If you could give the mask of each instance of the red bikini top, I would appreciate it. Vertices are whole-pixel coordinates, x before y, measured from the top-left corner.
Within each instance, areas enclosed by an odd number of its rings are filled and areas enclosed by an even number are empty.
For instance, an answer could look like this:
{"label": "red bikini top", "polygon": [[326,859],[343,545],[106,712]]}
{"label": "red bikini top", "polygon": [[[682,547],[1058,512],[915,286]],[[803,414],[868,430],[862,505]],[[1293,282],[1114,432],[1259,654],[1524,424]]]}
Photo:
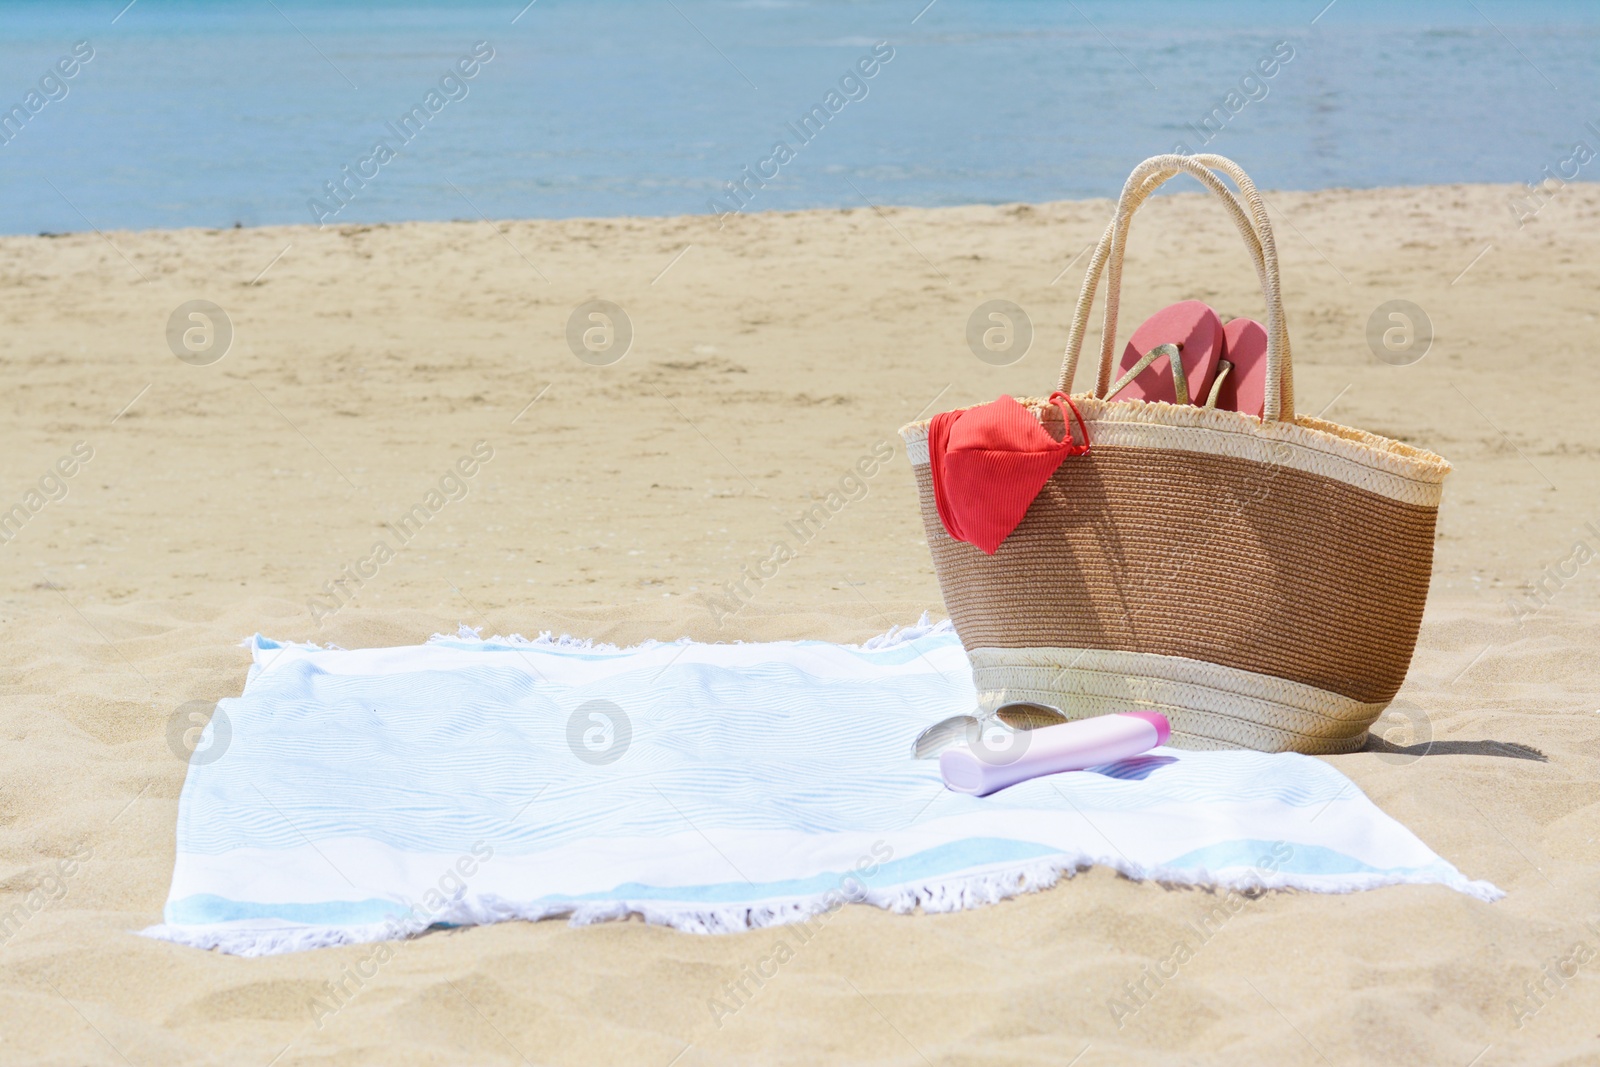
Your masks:
{"label": "red bikini top", "polygon": [[[1022,519],[1036,497],[1065,458],[1089,451],[1088,427],[1070,398],[1058,391],[1049,398],[1062,413],[1065,437],[1057,442],[1036,417],[1008,394],[989,404],[935,415],[929,426],[928,447],[937,511],[950,537],[973,544],[991,556]],[[1069,406],[1082,432],[1083,444],[1074,443],[1067,414]]]}

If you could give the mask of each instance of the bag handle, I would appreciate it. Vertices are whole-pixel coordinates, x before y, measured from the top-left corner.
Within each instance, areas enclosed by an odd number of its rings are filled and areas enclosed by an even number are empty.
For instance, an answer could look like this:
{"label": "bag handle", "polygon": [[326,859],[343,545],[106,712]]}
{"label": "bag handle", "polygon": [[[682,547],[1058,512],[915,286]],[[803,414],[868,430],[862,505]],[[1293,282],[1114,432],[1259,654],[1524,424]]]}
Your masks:
{"label": "bag handle", "polygon": [[[1087,269],[1070,332],[1059,387],[1062,392],[1070,391],[1099,280],[1109,266],[1102,332],[1100,367],[1094,396],[1105,398],[1111,383],[1120,295],[1122,264],[1133,213],[1162,185],[1180,173],[1190,173],[1221,201],[1243,237],[1257,272],[1267,307],[1268,359],[1264,421],[1292,421],[1294,417],[1292,363],[1279,279],[1279,265],[1270,220],[1263,201],[1246,172],[1230,159],[1209,153],[1187,156],[1170,154],[1151,157],[1133,169],[1122,191],[1115,215],[1098,244]],[[1213,170],[1227,174],[1239,189],[1236,196]]]}

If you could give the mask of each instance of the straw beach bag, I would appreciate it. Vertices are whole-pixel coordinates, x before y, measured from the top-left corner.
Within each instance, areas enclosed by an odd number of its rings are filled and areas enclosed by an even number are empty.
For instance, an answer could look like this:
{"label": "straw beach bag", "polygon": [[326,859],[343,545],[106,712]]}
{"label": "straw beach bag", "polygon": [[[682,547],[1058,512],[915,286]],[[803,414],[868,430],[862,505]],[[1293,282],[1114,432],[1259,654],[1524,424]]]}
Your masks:
{"label": "straw beach bag", "polygon": [[[1059,389],[1070,390],[1096,290],[1106,275],[1104,323],[1096,390],[1071,398],[1084,420],[1090,451],[1064,460],[993,556],[948,535],[938,513],[928,450],[928,420],[901,429],[916,476],[927,537],[947,608],[969,655],[984,713],[1007,701],[1032,700],[1060,707],[1071,719],[1146,708],[1167,714],[1175,746],[1331,753],[1354,751],[1405,680],[1429,587],[1436,515],[1448,463],[1430,452],[1294,412],[1291,355],[1279,284],[1279,266],[1266,206],[1243,170],[1224,157],[1161,155],[1135,168],[1087,270],[1070,333]],[[1182,171],[1200,180],[1233,217],[1255,264],[1267,305],[1268,362],[1264,418],[1192,406],[1104,399],[1111,384],[1123,255],[1133,214],[1157,188]],[[1057,438],[1068,432],[1058,406],[1036,397],[1020,401]]]}

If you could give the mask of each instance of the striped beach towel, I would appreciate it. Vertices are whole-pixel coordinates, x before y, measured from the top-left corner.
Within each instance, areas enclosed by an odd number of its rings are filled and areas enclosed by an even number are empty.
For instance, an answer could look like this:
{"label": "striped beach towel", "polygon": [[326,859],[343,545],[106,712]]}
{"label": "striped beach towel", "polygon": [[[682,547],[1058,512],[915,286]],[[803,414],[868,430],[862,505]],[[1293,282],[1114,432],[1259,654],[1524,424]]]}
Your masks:
{"label": "striped beach towel", "polygon": [[1063,875],[1100,863],[1134,878],[1221,888],[1345,892],[1401,883],[1434,883],[1492,901],[1500,891],[1464,877],[1324,761],[1286,753],[1159,751],[1101,768],[1033,780],[981,799],[944,790],[934,761],[910,759],[910,741],[924,726],[975,706],[969,663],[953,630],[924,622],[856,646],[810,641],[741,644],[655,643],[624,649],[561,638],[436,637],[423,646],[343,650],[252,639],[254,662],[241,697],[220,701],[191,759],[178,810],[176,864],[163,922],[146,935],[247,956],[411,936],[433,927],[564,916],[579,924],[634,916],[694,933],[718,933],[802,921],[853,901],[904,913],[970,908],[1052,885]]}

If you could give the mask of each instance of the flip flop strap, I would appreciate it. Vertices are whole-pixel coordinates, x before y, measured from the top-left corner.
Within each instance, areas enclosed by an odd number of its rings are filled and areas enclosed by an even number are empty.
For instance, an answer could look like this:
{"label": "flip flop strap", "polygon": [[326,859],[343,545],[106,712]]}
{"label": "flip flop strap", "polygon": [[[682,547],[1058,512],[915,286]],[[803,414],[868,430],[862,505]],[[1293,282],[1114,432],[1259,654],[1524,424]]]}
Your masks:
{"label": "flip flop strap", "polygon": [[1111,399],[1136,378],[1158,358],[1163,355],[1168,355],[1174,384],[1176,403],[1188,403],[1189,395],[1186,376],[1178,346],[1170,343],[1156,346],[1148,352],[1126,372],[1111,385],[1106,394],[1106,399]]}
{"label": "flip flop strap", "polygon": [[1212,384],[1207,401],[1204,406],[1205,410],[1215,409],[1223,383],[1234,368],[1232,363],[1225,359],[1219,360],[1217,372]]}

